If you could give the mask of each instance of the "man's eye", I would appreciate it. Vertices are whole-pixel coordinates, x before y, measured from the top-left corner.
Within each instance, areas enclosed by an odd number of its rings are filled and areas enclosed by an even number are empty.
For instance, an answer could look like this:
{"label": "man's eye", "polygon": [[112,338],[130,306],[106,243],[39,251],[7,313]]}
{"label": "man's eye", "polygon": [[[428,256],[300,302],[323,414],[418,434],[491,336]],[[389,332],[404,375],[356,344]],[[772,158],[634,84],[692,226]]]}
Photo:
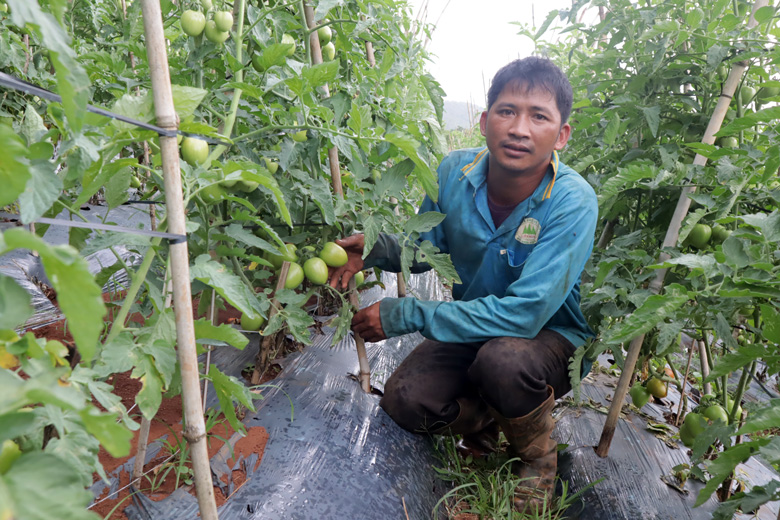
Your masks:
{"label": "man's eye", "polygon": [[545,115],[541,114],[535,114],[535,116],[534,117],[539,120],[546,120],[548,119]]}

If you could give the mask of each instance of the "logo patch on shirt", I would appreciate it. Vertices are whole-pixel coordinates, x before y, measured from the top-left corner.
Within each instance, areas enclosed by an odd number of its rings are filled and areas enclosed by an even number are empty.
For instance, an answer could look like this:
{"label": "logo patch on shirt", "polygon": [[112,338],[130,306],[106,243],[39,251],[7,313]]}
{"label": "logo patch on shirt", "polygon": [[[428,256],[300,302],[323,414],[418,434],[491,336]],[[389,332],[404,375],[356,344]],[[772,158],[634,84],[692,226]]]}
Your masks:
{"label": "logo patch on shirt", "polygon": [[515,239],[522,244],[535,244],[538,240],[541,225],[538,220],[531,218],[525,218],[521,223],[516,232]]}

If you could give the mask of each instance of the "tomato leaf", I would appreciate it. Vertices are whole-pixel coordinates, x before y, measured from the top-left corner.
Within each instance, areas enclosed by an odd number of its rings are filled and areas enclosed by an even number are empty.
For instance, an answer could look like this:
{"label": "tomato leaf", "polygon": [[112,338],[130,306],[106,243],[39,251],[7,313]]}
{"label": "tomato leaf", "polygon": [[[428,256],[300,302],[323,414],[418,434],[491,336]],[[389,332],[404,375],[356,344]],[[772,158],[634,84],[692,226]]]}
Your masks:
{"label": "tomato leaf", "polygon": [[255,412],[253,397],[259,397],[250,392],[248,388],[234,377],[223,374],[214,364],[210,365],[208,375],[211,381],[218,399],[222,412],[232,428],[236,431],[245,432],[245,427],[237,418],[235,409],[233,404],[234,400],[244,406],[250,411]]}
{"label": "tomato leaf", "polygon": [[227,324],[214,325],[204,318],[194,322],[196,339],[209,339],[224,342],[240,350],[242,350],[249,342],[248,338],[236,329]]}
{"label": "tomato leaf", "polygon": [[24,190],[31,176],[28,163],[26,146],[21,138],[13,132],[12,127],[0,123],[0,147],[3,151],[3,159],[0,163],[0,182],[4,188],[0,192],[0,206],[12,204]]}
{"label": "tomato leaf", "polygon": [[658,323],[674,313],[688,301],[688,293],[678,293],[673,291],[667,294],[649,296],[636,310],[625,318],[622,323],[614,329],[609,330],[603,339],[603,343],[616,344],[624,342],[649,331]]}
{"label": "tomato leaf", "polygon": [[38,452],[23,453],[5,474],[0,476],[0,518],[66,518],[70,520],[100,520],[100,515],[85,509],[94,496],[82,484],[82,479],[77,469],[71,466],[56,455]]}
{"label": "tomato leaf", "polygon": [[737,433],[738,435],[749,434],[765,430],[780,428],[780,399],[772,399],[761,408],[750,413],[744,425]]}
{"label": "tomato leaf", "polygon": [[304,80],[304,85],[309,89],[313,89],[331,82],[336,79],[339,71],[340,62],[336,60],[325,62],[302,69],[302,76]]}
{"label": "tomato leaf", "polygon": [[92,406],[78,412],[84,423],[87,432],[95,436],[105,448],[111,456],[119,458],[128,455],[130,451],[130,442],[133,437],[133,433],[131,431],[117,423],[117,414],[111,413],[102,413]]}
{"label": "tomato leaf", "polygon": [[237,309],[247,314],[253,315],[257,313],[263,313],[263,309],[257,297],[243,282],[240,278],[231,272],[223,265],[213,260],[209,256],[204,254],[196,258],[190,270],[192,279],[196,279],[214,288],[220,296]]}
{"label": "tomato leaf", "polygon": [[24,323],[26,319],[32,315],[33,310],[30,304],[30,297],[26,290],[19,286],[14,279],[0,274],[0,329],[13,329]]}
{"label": "tomato leaf", "polygon": [[384,136],[387,141],[396,146],[413,161],[416,167],[415,172],[416,176],[421,183],[427,195],[435,202],[438,200],[438,184],[434,173],[429,165],[420,155],[418,151],[419,144],[409,136],[398,133],[389,133]]}

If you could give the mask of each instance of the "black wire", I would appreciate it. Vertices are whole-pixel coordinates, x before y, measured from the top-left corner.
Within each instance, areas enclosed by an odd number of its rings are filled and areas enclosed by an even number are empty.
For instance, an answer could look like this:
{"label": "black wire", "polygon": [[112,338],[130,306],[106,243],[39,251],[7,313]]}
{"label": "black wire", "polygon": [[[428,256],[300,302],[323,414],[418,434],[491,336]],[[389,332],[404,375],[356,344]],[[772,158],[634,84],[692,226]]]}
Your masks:
{"label": "black wire", "polygon": [[[231,146],[231,143],[201,135],[192,133],[166,129],[136,120],[132,118],[111,112],[101,108],[91,105],[87,105],[87,111],[124,122],[156,133],[163,136],[172,137],[179,135],[195,138],[205,141],[211,144]],[[0,72],[0,86],[15,90],[56,102],[62,102],[62,97],[59,95],[13,76]]]}

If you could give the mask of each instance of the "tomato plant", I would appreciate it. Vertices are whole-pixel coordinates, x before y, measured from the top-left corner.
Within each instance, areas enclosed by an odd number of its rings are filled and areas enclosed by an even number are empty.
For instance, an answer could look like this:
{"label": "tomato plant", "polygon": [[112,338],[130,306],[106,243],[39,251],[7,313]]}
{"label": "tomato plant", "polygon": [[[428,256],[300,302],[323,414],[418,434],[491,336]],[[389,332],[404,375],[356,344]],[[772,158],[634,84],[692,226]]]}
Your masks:
{"label": "tomato plant", "polygon": [[[238,0],[232,3],[234,17],[208,0],[161,3],[173,97],[180,130],[222,143],[210,145],[201,139],[182,138],[180,163],[191,277],[198,301],[233,307],[247,316],[268,316],[274,295],[286,304],[262,326],[264,335],[289,334],[302,344],[310,342],[312,319],[303,305],[318,288],[302,287],[303,269],[293,262],[285,288],[274,294],[276,256],[297,260],[294,247],[314,246],[357,231],[365,233],[369,249],[380,232],[415,234],[415,224],[404,227],[424,193],[437,196],[434,169],[445,148],[441,124],[444,92],[425,70],[424,30],[401,5],[360,1],[324,5],[308,23],[299,4],[276,5]],[[35,468],[43,487],[67,492],[50,494],[62,517],[79,515],[90,498],[83,491],[101,469],[97,457],[101,445],[117,457],[129,448],[130,429],[138,428],[106,382],[112,373],[129,371],[146,382],[136,404],[146,418],[154,417],[162,392],[176,386],[174,317],[161,292],[170,260],[166,241],[99,232],[90,238],[90,247],[100,249],[122,243],[143,261],[138,265],[123,262],[92,275],[79,251],[86,250],[86,235],[71,230],[68,246],[52,246],[41,240],[42,226],[34,234],[19,228],[0,234],[0,256],[21,249],[36,251],[54,280],[60,304],[82,361],[70,368],[63,345],[14,333],[32,313],[29,299],[14,281],[0,274],[0,307],[18,311],[0,316],[0,388],[14,406],[0,411],[0,424],[16,418],[29,405],[35,421],[20,423],[19,437],[40,438],[44,428],[54,428],[54,417],[67,413],[71,429],[61,433],[56,455],[40,444],[18,443],[22,453],[1,477],[0,487],[21,477],[20,467]],[[112,0],[69,2],[9,1],[14,18],[0,12],[0,70],[63,95],[61,104],[9,90],[0,97],[0,142],[9,158],[0,162],[0,205],[27,224],[42,216],[54,217],[66,209],[74,220],[86,219],[79,208],[91,200],[114,209],[138,195],[157,204],[165,193],[159,137],[151,130],[88,113],[87,103],[147,123],[154,123],[154,104],[140,2],[126,2],[126,13]],[[100,286],[115,272],[125,272],[134,283],[118,313],[143,312],[146,323],[115,326],[107,334]],[[305,41],[326,19],[341,58],[315,65]],[[246,339],[225,323],[216,327],[201,321],[195,325],[197,337],[242,347]],[[226,377],[210,378],[220,393],[252,408],[249,390]],[[332,186],[330,171],[351,170],[354,180],[337,194]],[[21,491],[18,500],[32,507],[49,507]],[[436,268],[447,267],[446,258],[424,251]],[[232,404],[223,410],[234,427],[240,429]],[[346,333],[351,316],[349,309],[337,317]],[[144,183],[144,194],[129,189],[135,176]],[[373,44],[377,63],[367,60],[365,42]],[[370,182],[372,168],[381,171],[381,181]],[[327,83],[332,95],[324,100],[320,92]],[[154,219],[163,230],[167,220]]]}
{"label": "tomato plant", "polygon": [[[697,373],[710,372],[696,384],[702,395],[704,385],[712,386],[715,402],[729,414],[728,433],[690,415],[680,430],[682,441],[691,446],[699,427],[718,433],[713,462],[694,448],[691,463],[703,470],[719,467],[696,501],[705,502],[742,459],[738,455],[746,450],[767,453],[769,440],[750,439],[746,446],[733,443],[739,402],[757,366],[765,366],[766,377],[778,377],[780,361],[771,351],[780,343],[780,321],[775,292],[780,276],[774,262],[780,236],[768,230],[780,211],[780,199],[774,188],[780,161],[776,107],[762,105],[775,91],[761,89],[779,87],[778,48],[761,42],[774,40],[780,32],[774,6],[763,7],[754,13],[755,27],[748,27],[750,3],[709,0],[634,3],[627,0],[609,0],[595,24],[580,24],[585,9],[592,15],[598,11],[596,2],[579,3],[550,15],[540,29],[527,28],[523,34],[534,41],[540,53],[550,56],[566,71],[575,90],[571,123],[575,130],[560,158],[579,172],[597,189],[602,220],[583,282],[582,307],[598,337],[572,364],[572,384],[577,392],[580,357],[594,361],[600,352],[611,351],[619,368],[624,366],[626,352],[634,339],[640,344],[639,367],[687,359],[687,344],[704,345],[708,360],[698,359]],[[778,490],[759,487],[721,505],[724,517],[744,500],[779,500]],[[567,36],[549,44],[542,35],[559,18],[567,28]],[[704,135],[720,100],[725,120],[715,135]],[[753,413],[769,414],[770,404],[753,409],[741,431],[761,431]],[[732,98],[720,98],[730,73],[738,88]],[[742,382],[733,397],[729,397],[728,376],[737,372]],[[735,330],[744,331],[741,344]]]}

